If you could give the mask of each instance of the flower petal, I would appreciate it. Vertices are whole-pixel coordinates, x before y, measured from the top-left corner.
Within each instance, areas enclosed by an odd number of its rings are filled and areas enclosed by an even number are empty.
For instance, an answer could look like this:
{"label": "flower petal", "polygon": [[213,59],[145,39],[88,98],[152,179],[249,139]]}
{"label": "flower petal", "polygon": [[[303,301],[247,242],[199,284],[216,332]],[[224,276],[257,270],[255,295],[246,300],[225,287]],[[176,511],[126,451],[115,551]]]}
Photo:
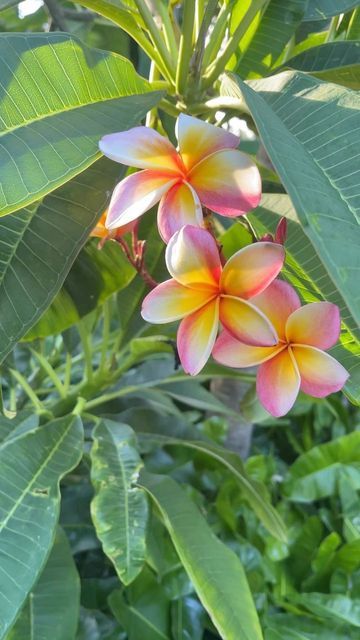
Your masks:
{"label": "flower petal", "polygon": [[195,191],[188,183],[176,183],[161,199],[158,211],[158,226],[160,234],[165,242],[168,242],[174,234],[186,225],[203,226],[203,217],[201,204]]}
{"label": "flower petal", "polygon": [[182,164],[181,159],[175,148],[170,141],[151,128],[140,126],[126,131],[110,134],[102,137],[99,143],[99,147],[103,154],[113,160],[128,166],[146,169],[158,169],[174,173],[179,173],[182,169]]}
{"label": "flower petal", "polygon": [[206,288],[218,291],[218,284],[221,272],[221,265],[218,248],[216,242],[210,233],[204,229],[188,225],[184,227],[172,237],[166,249],[166,262],[168,270],[175,280],[190,287],[199,288]]}
{"label": "flower petal", "polygon": [[221,149],[237,148],[239,144],[239,138],[219,127],[215,126],[193,117],[185,114],[180,114],[176,124],[176,134],[179,144],[179,151],[185,166],[188,171],[207,156]]}
{"label": "flower petal", "polygon": [[220,305],[220,320],[222,324],[232,336],[246,344],[256,346],[275,346],[278,342],[276,332],[270,322],[263,313],[250,303],[235,297],[229,296],[221,296]]}
{"label": "flower petal", "polygon": [[256,384],[258,397],[261,403],[268,412],[275,417],[279,417],[285,415],[292,407],[298,394],[300,386],[300,376],[294,359],[289,348],[282,351],[273,358],[261,364],[258,371]]}
{"label": "flower petal", "polygon": [[197,375],[205,365],[211,354],[215,341],[218,329],[219,309],[219,301],[216,299],[189,316],[182,321],[178,331],[177,344],[180,360],[185,371],[191,375]]}
{"label": "flower petal", "polygon": [[259,242],[245,247],[237,252],[229,259],[224,267],[221,279],[221,288],[223,292],[229,295],[237,296],[247,299],[259,294],[274,280],[280,271],[284,263],[285,253],[284,249],[281,245],[271,242]]}
{"label": "flower petal", "polygon": [[252,298],[252,304],[256,305],[269,319],[275,328],[280,339],[285,340],[285,328],[287,320],[291,313],[301,306],[300,300],[295,290],[286,282],[276,279],[260,294]]}
{"label": "flower petal", "polygon": [[247,155],[239,151],[231,149],[215,152],[196,165],[188,176],[188,180],[197,192],[201,202],[212,210],[225,216],[238,216],[245,213],[258,205],[261,198],[261,181],[260,174],[256,166]]}
{"label": "flower petal", "polygon": [[151,291],[145,298],[143,302],[141,314],[144,319],[150,323],[159,324],[170,322],[183,318],[199,309],[208,303],[213,298],[207,291],[198,291],[185,287],[171,279],[160,284]]}
{"label": "flower petal", "polygon": [[145,170],[130,175],[121,181],[115,188],[109,205],[106,226],[109,229],[113,229],[131,222],[139,217],[157,203],[167,190],[172,187],[176,179],[169,179],[169,176],[164,176],[156,172]]}
{"label": "flower petal", "polygon": [[286,347],[282,345],[273,347],[265,347],[251,346],[243,343],[236,339],[229,333],[225,330],[223,330],[217,340],[212,353],[215,360],[222,364],[230,367],[239,368],[255,366],[273,357]]}
{"label": "flower petal", "polygon": [[340,332],[340,315],[339,308],[334,304],[327,302],[316,302],[305,305],[294,312],[288,319],[286,326],[286,335],[289,342],[303,344],[313,346],[322,349],[327,349],[333,346],[337,342]]}
{"label": "flower petal", "polygon": [[301,378],[301,390],[312,396],[321,398],[340,390],[344,385],[350,374],[345,369],[338,361],[328,354],[314,347],[302,346],[291,347],[298,366]]}

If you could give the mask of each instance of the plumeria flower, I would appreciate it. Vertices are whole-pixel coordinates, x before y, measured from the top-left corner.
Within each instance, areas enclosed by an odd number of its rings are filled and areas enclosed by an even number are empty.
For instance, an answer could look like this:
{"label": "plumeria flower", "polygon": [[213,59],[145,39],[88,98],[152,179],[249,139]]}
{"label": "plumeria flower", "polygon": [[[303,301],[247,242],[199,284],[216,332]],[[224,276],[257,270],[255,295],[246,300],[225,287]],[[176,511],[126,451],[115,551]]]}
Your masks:
{"label": "plumeria flower", "polygon": [[298,295],[290,285],[277,279],[263,292],[251,300],[270,320],[278,336],[277,344],[269,347],[256,347],[241,343],[228,332],[223,330],[216,343],[212,355],[219,363],[232,367],[246,367],[260,365],[257,376],[257,393],[260,401],[266,410],[275,417],[283,416],[292,408],[300,389],[311,396],[322,398],[341,389],[349,376],[344,367],[324,350],[332,347],[338,341],[340,330],[340,314],[337,306],[327,302],[316,302],[301,306]]}
{"label": "plumeria flower", "polygon": [[174,233],[187,224],[203,227],[203,217],[201,203],[213,211],[226,216],[240,216],[258,205],[261,195],[261,178],[256,166],[247,155],[237,150],[239,139],[231,133],[190,116],[181,113],[177,121],[176,130],[178,150],[168,140],[153,129],[142,126],[125,131],[104,136],[99,143],[100,150],[111,159],[126,165],[143,169],[126,177],[116,186],[111,199],[106,225],[110,230],[133,221],[160,201],[158,213],[158,229],[164,241],[168,242]]}
{"label": "plumeria flower", "polygon": [[107,215],[108,211],[106,209],[95,226],[92,230],[90,234],[91,236],[100,238],[101,240],[100,245],[102,246],[107,240],[119,238],[132,231],[137,227],[137,221],[134,221],[110,231],[105,225]]}
{"label": "plumeria flower", "polygon": [[148,294],[143,303],[142,315],[145,320],[154,323],[165,323],[182,319],[178,330],[177,343],[180,360],[186,372],[195,375],[202,369],[209,358],[217,336],[219,322],[235,337],[251,345],[273,346],[278,342],[276,332],[264,313],[247,300],[263,291],[274,279],[282,268],[284,257],[284,248],[274,243],[259,243],[248,246],[235,253],[222,268],[217,243],[209,232],[198,227],[187,225],[174,235],[166,248],[166,264],[172,278],[160,284]]}

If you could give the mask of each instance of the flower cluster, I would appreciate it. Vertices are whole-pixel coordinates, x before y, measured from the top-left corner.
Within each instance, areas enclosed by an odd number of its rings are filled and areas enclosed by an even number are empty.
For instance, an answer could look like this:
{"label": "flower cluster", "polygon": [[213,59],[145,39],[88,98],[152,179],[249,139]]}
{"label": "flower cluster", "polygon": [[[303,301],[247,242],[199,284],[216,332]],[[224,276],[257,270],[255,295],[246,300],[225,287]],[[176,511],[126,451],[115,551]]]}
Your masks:
{"label": "flower cluster", "polygon": [[326,301],[302,305],[292,286],[277,278],[283,266],[285,255],[283,245],[276,241],[283,238],[283,228],[274,241],[270,236],[239,250],[224,264],[215,237],[205,226],[201,204],[219,214],[231,217],[241,215],[258,205],[261,197],[261,181],[257,167],[246,155],[237,150],[239,139],[230,133],[189,116],[181,114],[177,122],[176,131],[178,150],[165,138],[152,129],[141,127],[105,136],[100,143],[100,150],[113,160],[142,169],[121,181],[114,190],[105,221],[101,221],[98,232],[101,237],[115,238],[128,231],[139,217],[159,201],[158,226],[160,234],[166,243],[166,265],[171,278],[153,288],[143,302],[142,315],[145,320],[156,324],[181,320],[177,337],[178,352],[184,370],[191,375],[199,374],[211,355],[221,364],[237,368],[259,365],[257,377],[257,392],[261,403],[273,416],[283,416],[293,405],[300,389],[313,397],[323,397],[342,388],[348,377],[347,371],[331,356],[325,352],[337,342],[340,331],[340,316],[337,306]]}

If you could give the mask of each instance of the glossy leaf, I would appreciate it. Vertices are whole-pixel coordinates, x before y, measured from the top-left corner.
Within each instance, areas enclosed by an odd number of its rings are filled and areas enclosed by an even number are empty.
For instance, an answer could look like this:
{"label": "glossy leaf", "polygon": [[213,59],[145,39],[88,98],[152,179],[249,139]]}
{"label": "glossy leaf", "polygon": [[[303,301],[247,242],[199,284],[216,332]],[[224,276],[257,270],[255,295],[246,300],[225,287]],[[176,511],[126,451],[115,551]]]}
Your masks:
{"label": "glossy leaf", "polygon": [[259,640],[263,637],[255,608],[243,568],[238,557],[215,536],[193,502],[172,478],[141,472],[138,484],[147,490],[160,510],[179,557],[191,580],[201,601],[224,640]]}
{"label": "glossy leaf", "polygon": [[327,300],[339,306],[342,320],[342,329],[340,339],[340,343],[331,350],[331,354],[340,361],[350,373],[350,377],[345,386],[344,391],[354,403],[360,403],[360,362],[357,354],[360,348],[360,333],[357,321],[348,305],[347,300],[340,289],[335,287],[327,268],[327,264],[321,259],[302,227],[289,197],[283,194],[265,194],[262,200],[262,206],[256,209],[256,213],[250,215],[250,220],[261,237],[267,232],[274,233],[278,223],[283,216],[287,218],[288,226],[288,231],[286,243],[286,262],[282,274],[297,290],[304,302]]}
{"label": "glossy leaf", "polygon": [[[78,252],[85,242],[99,215],[103,212],[108,198],[107,193],[114,185],[119,171],[115,163],[106,160],[102,160],[45,198],[39,206],[25,209],[0,219],[0,360],[4,358],[14,345],[41,316],[59,290]],[[89,279],[93,278],[91,295],[94,303],[102,296],[101,285],[105,275],[99,274],[90,262],[91,254],[79,262],[82,267],[76,283],[72,282],[73,297],[66,288],[54,303],[54,310],[49,311],[31,337],[47,334],[50,330],[58,330],[60,318],[68,314],[66,322],[73,323],[81,315],[72,301],[80,298],[85,281],[89,290]],[[130,274],[126,261],[120,259],[120,264],[124,265],[124,276]],[[98,255],[97,262],[101,264],[102,258]]]}
{"label": "glossy leaf", "polygon": [[42,570],[53,542],[60,504],[59,485],[60,479],[77,464],[82,454],[82,443],[83,433],[80,418],[70,416],[49,422],[46,426],[25,431],[22,436],[5,441],[0,447],[0,481],[1,485],[0,506],[1,519],[0,532],[0,552],[2,559],[0,570],[0,638],[4,638],[15,619],[20,609]]}
{"label": "glossy leaf", "polygon": [[80,599],[80,581],[66,536],[61,529],[58,529],[53,548],[39,579],[29,594],[28,599],[20,615],[10,633],[6,636],[6,640],[65,640],[74,640],[78,623]]}
{"label": "glossy leaf", "polygon": [[153,441],[163,446],[183,446],[203,454],[209,456],[224,466],[232,473],[240,487],[250,506],[254,510],[258,517],[271,534],[283,542],[287,542],[287,534],[285,526],[280,516],[271,504],[266,490],[263,484],[251,478],[246,472],[241,459],[237,454],[215,444],[208,442],[172,438],[160,435],[152,435],[148,436],[142,434],[145,441]]}
{"label": "glossy leaf", "polygon": [[224,91],[232,95],[243,95],[251,111],[266,149],[272,162],[291,198],[301,224],[335,286],[340,291],[356,323],[360,325],[360,308],[356,274],[359,270],[358,249],[360,238],[360,230],[357,219],[357,210],[360,205],[360,194],[356,180],[356,161],[360,156],[360,129],[358,125],[360,110],[360,100],[356,93],[337,85],[324,83],[298,72],[286,72],[272,78],[253,82],[251,88],[244,83],[229,78],[225,80]]}
{"label": "glossy leaf", "polygon": [[284,66],[306,72],[324,81],[333,82],[350,88],[356,90],[360,89],[360,42],[354,41],[341,42],[339,41],[324,44],[308,49],[302,53],[287,60]]}
{"label": "glossy leaf", "polygon": [[290,476],[286,485],[287,492],[291,499],[300,502],[308,502],[337,494],[341,476],[343,475],[349,479],[354,489],[360,489],[360,473],[359,469],[360,455],[360,431],[355,431],[350,434],[313,448],[299,457],[290,468]]}
{"label": "glossy leaf", "polygon": [[304,20],[321,20],[335,16],[349,11],[359,5],[359,0],[311,0],[308,4],[306,14]]}
{"label": "glossy leaf", "polygon": [[2,116],[0,127],[1,142],[2,188],[0,195],[0,211],[2,215],[33,203],[81,172],[100,157],[98,142],[102,135],[129,128],[138,123],[160,98],[160,94],[152,92],[150,85],[136,74],[131,63],[118,55],[91,49],[69,35],[60,33],[26,34],[0,34],[0,74],[3,82],[0,91],[0,108]]}
{"label": "glossy leaf", "polygon": [[126,585],[133,581],[142,569],[145,558],[146,543],[145,539],[148,517],[148,505],[146,496],[143,490],[132,486],[137,479],[142,463],[136,448],[136,437],[131,428],[126,425],[108,420],[102,420],[96,427],[93,434],[94,442],[91,452],[91,477],[95,490],[95,495],[91,507],[92,518],[98,535],[102,543],[104,551],[112,561],[120,579]]}

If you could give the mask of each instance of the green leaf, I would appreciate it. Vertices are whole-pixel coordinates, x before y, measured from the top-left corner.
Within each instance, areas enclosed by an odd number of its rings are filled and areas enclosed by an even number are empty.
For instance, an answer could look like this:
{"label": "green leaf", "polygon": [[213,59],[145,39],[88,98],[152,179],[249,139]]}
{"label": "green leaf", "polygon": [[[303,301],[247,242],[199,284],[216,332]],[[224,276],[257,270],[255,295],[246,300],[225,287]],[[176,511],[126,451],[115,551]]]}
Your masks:
{"label": "green leaf", "polygon": [[45,426],[26,431],[22,436],[6,441],[0,446],[0,481],[1,485],[0,506],[1,521],[0,528],[0,552],[2,559],[0,570],[0,638],[4,638],[9,630],[40,573],[53,543],[60,503],[59,484],[60,479],[77,464],[82,454],[82,445],[83,431],[79,417],[69,416],[50,422]]}
{"label": "green leaf", "polygon": [[327,43],[308,49],[302,53],[287,60],[284,66],[306,72],[324,81],[337,83],[355,90],[360,89],[360,42],[354,41],[340,42],[335,42]]}
{"label": "green leaf", "polygon": [[267,616],[266,621],[265,640],[295,640],[350,640],[350,635],[344,630],[343,625],[340,629],[333,625],[329,626],[323,624],[314,619],[305,618],[298,615],[284,614],[275,614]]}
{"label": "green leaf", "polygon": [[163,516],[165,525],[168,530],[180,559],[192,582],[202,603],[211,617],[223,640],[259,640],[263,637],[256,611],[242,566],[238,557],[216,537],[194,504],[171,477],[154,475],[141,471],[139,482],[149,493]]}
{"label": "green leaf", "polygon": [[278,223],[284,215],[288,220],[288,236],[286,242],[286,262],[282,274],[297,290],[304,302],[327,300],[339,306],[342,320],[342,328],[339,344],[331,349],[331,354],[342,363],[345,368],[350,372],[350,377],[345,386],[344,390],[352,402],[360,404],[360,361],[358,355],[360,348],[360,332],[357,322],[348,306],[347,301],[340,290],[335,287],[326,267],[299,223],[299,220],[288,196],[283,194],[265,194],[262,200],[262,206],[257,208],[255,213],[250,215],[250,221],[261,236],[268,232],[274,233]]}
{"label": "green leaf", "polygon": [[145,569],[126,592],[126,602],[122,592],[116,590],[111,593],[108,600],[111,609],[116,618],[127,633],[128,640],[170,640],[169,625],[169,601],[162,587],[158,582],[157,578],[149,569]]}
{"label": "green leaf", "polygon": [[291,600],[303,606],[316,615],[326,618],[335,622],[343,622],[360,628],[360,600],[350,598],[344,595],[338,594],[310,593],[304,593],[291,596]]}
{"label": "green leaf", "polygon": [[172,438],[158,434],[149,435],[142,433],[141,435],[145,441],[154,441],[160,445],[165,446],[184,446],[209,456],[227,468],[233,475],[240,486],[250,506],[270,533],[283,542],[287,542],[287,532],[284,524],[280,516],[271,504],[266,490],[263,484],[249,477],[244,467],[241,459],[237,454],[219,446],[205,441],[186,440],[182,439]]}
{"label": "green leaf", "polygon": [[148,519],[148,505],[146,496],[143,490],[132,486],[137,479],[142,462],[136,448],[136,436],[130,427],[108,420],[102,420],[96,427],[93,434],[94,442],[91,452],[91,477],[95,490],[95,496],[91,505],[92,518],[99,538],[102,543],[104,551],[112,561],[119,577],[122,582],[127,585],[131,583],[141,571],[145,560],[146,542],[145,538]]}
{"label": "green leaf", "polygon": [[0,132],[2,147],[2,187],[0,195],[0,210],[3,215],[35,202],[82,171],[101,156],[97,143],[102,135],[129,128],[138,123],[160,98],[160,93],[151,92],[150,85],[136,74],[130,62],[118,55],[89,48],[76,39],[66,34],[57,33],[27,34],[0,34],[0,74],[3,81],[0,90],[0,111],[1,115]]}
{"label": "green leaf", "polygon": [[202,640],[204,632],[204,610],[198,601],[192,597],[188,597],[184,598],[180,598],[172,602],[172,634],[174,640]]}
{"label": "green leaf", "polygon": [[61,529],[58,529],[53,548],[38,581],[30,593],[27,601],[20,615],[10,633],[6,636],[6,640],[65,640],[74,640],[78,624],[80,599],[80,583],[79,578],[66,536]]}
{"label": "green leaf", "polygon": [[354,489],[360,489],[360,471],[359,467],[360,457],[360,431],[356,431],[348,435],[336,439],[331,442],[314,447],[299,457],[290,468],[290,475],[285,487],[287,493],[291,499],[300,502],[308,502],[338,494],[339,480],[343,476],[350,480]]}
{"label": "green leaf", "polygon": [[321,20],[347,12],[359,5],[359,0],[310,0],[308,4],[306,13],[304,19],[308,21],[315,20]]}
{"label": "green leaf", "polygon": [[245,52],[240,52],[237,56],[238,60],[236,66],[232,64],[231,67],[239,73],[242,78],[251,78],[262,77],[268,74],[269,70],[276,64],[279,58],[283,53],[286,45],[295,32],[303,17],[306,8],[307,0],[271,0],[260,20],[250,43],[246,48]]}
{"label": "green leaf", "polygon": [[285,72],[269,79],[253,82],[255,91],[244,83],[229,78],[225,80],[224,91],[238,97],[242,93],[251,111],[269,156],[291,198],[305,233],[313,245],[336,288],[340,291],[356,324],[360,325],[360,312],[359,295],[356,274],[359,269],[358,250],[360,239],[360,231],[357,219],[357,208],[360,204],[360,196],[354,175],[355,160],[360,157],[359,96],[348,89],[332,84],[323,83],[309,76],[296,72]]}
{"label": "green leaf", "polygon": [[[104,210],[108,196],[107,191],[113,187],[119,172],[116,163],[103,159],[46,198],[39,206],[22,210],[0,219],[0,361],[4,358],[14,345],[30,328],[46,309],[60,288],[79,250],[86,240],[98,217]],[[54,307],[30,336],[46,335],[51,329],[58,330],[61,319],[68,313],[67,321],[71,324],[81,315],[74,304],[74,297],[79,299],[84,286],[84,277],[89,269],[89,263],[97,249],[86,251],[87,259],[79,262],[84,265],[80,280],[76,283],[72,282],[73,296],[65,288],[54,303]],[[99,282],[104,276],[96,272],[95,266],[90,265],[90,279],[94,278],[92,285],[87,278],[87,292],[91,285],[94,302],[100,297]],[[129,270],[125,261],[120,259],[120,264],[129,277]],[[96,260],[100,266],[103,259],[99,255]]]}

